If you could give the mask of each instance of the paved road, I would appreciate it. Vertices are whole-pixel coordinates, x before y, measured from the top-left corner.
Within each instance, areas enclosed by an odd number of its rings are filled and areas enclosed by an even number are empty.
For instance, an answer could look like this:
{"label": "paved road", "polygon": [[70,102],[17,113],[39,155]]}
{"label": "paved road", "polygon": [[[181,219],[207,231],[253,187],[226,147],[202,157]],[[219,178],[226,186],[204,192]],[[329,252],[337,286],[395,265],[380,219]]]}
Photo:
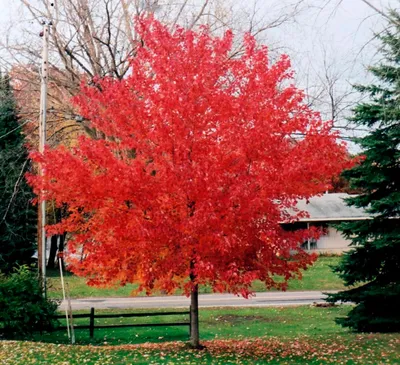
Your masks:
{"label": "paved road", "polygon": [[[301,305],[308,305],[317,302],[323,302],[325,297],[322,292],[312,291],[304,291],[302,292],[272,292],[256,293],[256,296],[250,299],[246,299],[229,294],[205,294],[199,295],[199,307],[205,307],[229,306],[246,307],[282,306]],[[163,297],[140,297],[118,298],[91,298],[71,299],[72,310],[87,309],[93,307],[97,309],[114,309],[137,308],[158,308],[189,307],[189,298],[182,296],[165,296]],[[59,307],[64,310],[66,303],[63,302]]]}

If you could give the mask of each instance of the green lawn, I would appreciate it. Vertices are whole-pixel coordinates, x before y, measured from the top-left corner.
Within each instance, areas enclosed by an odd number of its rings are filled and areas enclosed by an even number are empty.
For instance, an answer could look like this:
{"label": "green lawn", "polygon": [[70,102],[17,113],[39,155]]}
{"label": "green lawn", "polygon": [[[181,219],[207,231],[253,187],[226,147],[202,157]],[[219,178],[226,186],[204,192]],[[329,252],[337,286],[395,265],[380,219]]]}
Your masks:
{"label": "green lawn", "polygon": [[[163,364],[167,365],[180,364],[218,364],[222,365],[235,364],[335,364],[358,365],[375,364],[399,364],[400,344],[400,334],[355,334],[336,325],[334,321],[335,317],[345,315],[350,308],[346,306],[330,308],[303,307],[261,308],[214,308],[201,310],[201,337],[206,349],[202,351],[195,351],[188,349],[185,343],[188,337],[186,328],[165,328],[97,329],[93,340],[89,339],[88,330],[80,330],[76,332],[78,344],[74,346],[66,345],[67,337],[62,331],[35,338],[38,342],[0,341],[0,365],[50,364],[73,365],[87,364],[91,365],[126,364]],[[160,318],[148,317],[139,320],[160,322]],[[108,321],[118,323],[129,320],[116,318]]]}
{"label": "green lawn", "polygon": [[[302,280],[291,280],[288,290],[312,290],[321,291],[343,289],[343,282],[332,272],[330,267],[338,263],[340,257],[320,257],[314,265],[304,272]],[[86,285],[85,279],[71,275],[67,275],[65,279],[68,285],[70,292],[72,298],[87,297],[123,297],[130,296],[133,290],[138,287],[135,285],[128,285],[124,287],[110,288],[98,288],[90,287]],[[49,289],[49,298],[62,298],[60,278],[55,270],[48,279]],[[264,291],[265,289],[261,282],[255,281],[253,287],[254,291]],[[203,293],[207,293],[211,292],[210,288],[204,287],[201,289]],[[156,295],[162,293],[154,293]]]}
{"label": "green lawn", "polygon": [[[293,338],[302,336],[337,335],[347,334],[349,332],[334,323],[334,317],[345,316],[350,306],[323,308],[309,306],[300,306],[296,307],[249,307],[205,308],[200,310],[200,328],[202,340],[212,340],[220,338],[227,339],[233,339],[268,336]],[[77,339],[80,344],[101,344],[105,341],[109,344],[115,345],[120,344],[137,344],[147,342],[163,342],[167,340],[182,341],[188,341],[188,327],[147,327],[139,328],[96,329],[94,339],[89,339],[89,330],[77,330]],[[188,315],[175,315],[173,316],[126,318],[98,319],[96,323],[101,324],[151,323],[182,322],[188,319]],[[68,342],[65,330],[38,337],[41,341],[64,343]],[[96,314],[111,313],[164,312],[172,309],[152,310],[136,310],[128,309],[126,310],[97,310]],[[90,319],[75,319],[74,324],[88,325]],[[89,311],[80,311],[75,313],[89,313]]]}

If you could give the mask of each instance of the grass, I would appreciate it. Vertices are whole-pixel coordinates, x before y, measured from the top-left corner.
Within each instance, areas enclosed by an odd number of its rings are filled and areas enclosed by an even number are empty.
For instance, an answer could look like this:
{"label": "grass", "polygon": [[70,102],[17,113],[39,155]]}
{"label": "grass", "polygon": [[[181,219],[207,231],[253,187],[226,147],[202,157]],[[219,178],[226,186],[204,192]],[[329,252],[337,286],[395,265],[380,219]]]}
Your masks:
{"label": "grass", "polygon": [[[218,338],[231,339],[258,337],[282,337],[293,338],[303,336],[334,335],[347,333],[348,332],[335,324],[334,318],[346,315],[349,310],[348,306],[325,308],[300,306],[296,307],[248,307],[206,308],[200,310],[200,328],[202,340],[213,340]],[[98,345],[106,342],[111,345],[126,344],[137,344],[147,342],[164,342],[165,340],[188,341],[188,327],[145,327],[138,328],[96,329],[94,339],[89,339],[89,330],[77,330],[77,339],[80,344],[89,344]],[[96,320],[96,324],[158,323],[175,322],[183,322],[188,319],[188,315],[173,315],[175,316],[100,319]],[[68,341],[65,331],[58,331],[37,338],[43,341],[62,343],[67,343]],[[131,310],[97,310],[96,313],[112,313],[161,312],[170,311],[170,309],[156,310]],[[75,325],[89,325],[89,319],[75,319]],[[79,313],[89,313],[89,311],[79,311]]]}
{"label": "grass", "polygon": [[[66,345],[67,339],[63,332],[57,332],[36,338],[39,342],[0,341],[0,365],[53,364],[69,365],[82,364],[94,365],[123,364],[163,364],[167,365],[180,364],[214,364],[218,365],[239,364],[311,364],[350,364],[399,364],[400,344],[400,334],[355,334],[335,324],[334,317],[345,316],[350,308],[346,306],[329,308],[301,307],[262,308],[214,308],[201,310],[201,338],[207,349],[200,351],[189,350],[185,343],[188,337],[187,329],[182,327],[170,328],[99,329],[95,331],[95,339],[89,339],[88,330],[81,330],[76,332],[78,344],[74,346]],[[141,320],[160,322],[161,318],[149,317]],[[117,323],[133,319],[116,319],[108,319]]]}
{"label": "grass", "polygon": [[[331,271],[331,266],[337,265],[341,257],[333,257],[319,257],[316,263],[303,273],[303,278],[300,280],[294,280],[290,281],[288,290],[297,291],[303,291],[314,290],[318,291],[333,290],[339,290],[344,288],[343,283],[339,277]],[[128,297],[138,287],[135,285],[127,285],[123,287],[111,288],[96,288],[87,286],[84,278],[78,277],[70,274],[65,278],[72,298],[95,297]],[[53,271],[48,279],[49,289],[49,297],[56,299],[62,297],[61,286],[59,275],[57,271]],[[256,280],[253,285],[254,291],[266,291],[262,283]],[[212,291],[207,286],[200,289],[204,293],[209,293]],[[161,295],[161,293],[155,293],[155,295]]]}

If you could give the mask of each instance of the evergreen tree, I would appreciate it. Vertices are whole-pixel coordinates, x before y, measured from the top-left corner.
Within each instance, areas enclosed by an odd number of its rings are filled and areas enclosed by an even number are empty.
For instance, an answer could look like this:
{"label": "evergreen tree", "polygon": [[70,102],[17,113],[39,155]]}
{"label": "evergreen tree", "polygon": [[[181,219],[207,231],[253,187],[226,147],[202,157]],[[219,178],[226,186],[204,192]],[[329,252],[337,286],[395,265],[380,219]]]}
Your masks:
{"label": "evergreen tree", "polygon": [[369,70],[377,80],[373,85],[357,86],[358,90],[369,96],[368,101],[358,104],[354,110],[353,121],[361,126],[367,127],[372,131],[357,141],[362,149],[364,157],[358,165],[344,173],[344,177],[349,179],[352,188],[362,189],[362,193],[347,200],[347,204],[366,209],[374,218],[367,220],[342,223],[339,228],[347,238],[351,239],[353,249],[344,255],[339,265],[335,270],[350,289],[329,296],[329,302],[337,301],[352,302],[356,304],[346,318],[338,318],[337,322],[358,331],[380,331],[387,332],[400,330],[400,158],[400,15],[392,12],[393,23],[381,36],[383,60]]}
{"label": "evergreen tree", "polygon": [[30,163],[24,143],[24,138],[21,131],[9,78],[8,76],[0,75],[0,272],[10,272],[15,265],[29,263],[34,252],[36,231],[35,224],[36,212],[31,202],[34,196],[31,189],[26,183],[24,175],[30,167]]}

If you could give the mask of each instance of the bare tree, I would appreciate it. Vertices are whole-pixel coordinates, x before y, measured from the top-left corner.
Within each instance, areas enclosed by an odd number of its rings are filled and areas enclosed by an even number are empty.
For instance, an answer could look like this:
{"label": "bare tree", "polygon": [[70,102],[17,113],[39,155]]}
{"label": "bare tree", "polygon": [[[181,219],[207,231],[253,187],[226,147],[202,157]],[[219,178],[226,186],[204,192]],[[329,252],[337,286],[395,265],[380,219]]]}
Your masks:
{"label": "bare tree", "polygon": [[[279,0],[271,1],[267,14],[258,0],[239,5],[233,0],[181,0],[176,2],[168,0],[31,0],[20,0],[20,14],[19,25],[14,24],[0,42],[0,50],[4,56],[1,61],[6,68],[17,65],[20,84],[32,83],[31,89],[39,90],[37,83],[39,79],[33,75],[39,68],[41,53],[40,31],[43,21],[51,21],[50,44],[50,67],[53,71],[50,76],[49,99],[57,113],[57,120],[64,116],[68,119],[74,114],[68,99],[77,93],[83,76],[90,80],[96,77],[111,76],[122,80],[129,71],[129,59],[133,57],[140,42],[134,29],[134,16],[149,12],[172,27],[177,24],[190,28],[195,28],[206,23],[216,35],[231,27],[239,36],[248,31],[260,38],[270,29],[275,28],[294,20],[299,13],[306,8],[306,0],[293,0],[282,5]],[[30,103],[29,109],[20,111],[26,114],[38,112],[38,104]],[[242,52],[241,44],[238,40],[235,53]],[[16,30],[23,36],[15,37]]]}
{"label": "bare tree", "polygon": [[[377,53],[378,45],[375,49],[375,40],[377,35],[385,31],[385,25],[379,20],[390,20],[393,24],[397,21],[390,8],[386,9],[381,2],[381,8],[374,5],[372,1],[356,0],[352,4],[358,2],[359,8],[366,10],[352,34],[341,41],[348,43],[342,48],[339,43],[330,44],[331,35],[327,35],[328,23],[349,10],[343,0],[327,0],[319,3],[320,7],[314,7],[315,24],[313,26],[314,33],[310,36],[313,40],[312,47],[305,51],[298,47],[292,52],[294,61],[298,63],[296,68],[298,85],[304,89],[308,104],[321,113],[324,119],[329,119],[333,121],[333,128],[338,130],[342,139],[351,140],[368,131],[355,125],[351,122],[352,110],[364,97],[357,92],[353,85],[363,82],[366,76],[366,71]],[[347,45],[357,38],[357,32],[364,30],[368,23],[369,27],[369,34],[365,43],[350,47]],[[387,0],[385,5],[389,6],[399,0]]]}
{"label": "bare tree", "polygon": [[[338,62],[332,54],[328,54],[326,47],[322,46],[322,64],[317,67],[311,61],[308,67],[312,70],[307,70],[306,75],[306,96],[309,105],[320,111],[323,115],[324,119],[332,120],[335,129],[351,131],[355,128],[349,120],[349,113],[351,109],[359,100],[359,96],[353,87],[348,77],[351,72],[351,65]],[[313,81],[310,79],[313,74]]]}

